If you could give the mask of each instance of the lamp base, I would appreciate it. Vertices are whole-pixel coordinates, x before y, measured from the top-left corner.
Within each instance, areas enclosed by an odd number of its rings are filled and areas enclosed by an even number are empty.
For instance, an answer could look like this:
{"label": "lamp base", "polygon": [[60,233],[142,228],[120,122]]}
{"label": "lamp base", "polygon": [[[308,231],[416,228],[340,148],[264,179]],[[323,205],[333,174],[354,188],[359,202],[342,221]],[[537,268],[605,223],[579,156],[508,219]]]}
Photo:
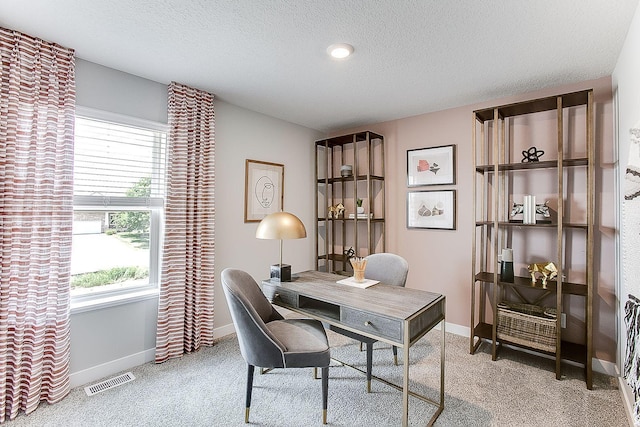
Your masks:
{"label": "lamp base", "polygon": [[270,278],[274,281],[287,282],[291,281],[291,266],[287,264],[276,264],[270,266]]}

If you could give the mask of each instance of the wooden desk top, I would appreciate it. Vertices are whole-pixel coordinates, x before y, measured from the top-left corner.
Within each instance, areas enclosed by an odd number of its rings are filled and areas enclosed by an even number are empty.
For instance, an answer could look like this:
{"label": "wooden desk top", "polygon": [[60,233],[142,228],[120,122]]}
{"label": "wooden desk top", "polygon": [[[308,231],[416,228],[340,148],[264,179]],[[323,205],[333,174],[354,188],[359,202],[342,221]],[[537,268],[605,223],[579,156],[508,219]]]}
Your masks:
{"label": "wooden desk top", "polygon": [[364,289],[336,283],[346,277],[335,274],[310,270],[292,275],[292,282],[280,282],[265,280],[263,283],[289,290],[297,294],[320,300],[343,307],[347,307],[366,312],[370,312],[396,319],[406,320],[422,310],[443,300],[444,296],[435,293],[419,290],[387,285],[380,283]]}

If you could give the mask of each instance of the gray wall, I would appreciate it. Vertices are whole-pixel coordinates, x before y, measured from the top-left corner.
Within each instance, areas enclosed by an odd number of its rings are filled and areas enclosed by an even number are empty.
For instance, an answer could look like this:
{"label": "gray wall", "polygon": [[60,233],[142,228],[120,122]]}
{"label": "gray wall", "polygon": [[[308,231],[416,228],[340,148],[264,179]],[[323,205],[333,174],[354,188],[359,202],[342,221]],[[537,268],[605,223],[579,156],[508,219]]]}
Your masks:
{"label": "gray wall", "polygon": [[[243,268],[257,279],[268,277],[269,265],[278,261],[278,242],[255,239],[256,223],[245,224],[243,220],[244,198],[244,167],[246,158],[285,164],[284,208],[298,215],[306,225],[309,237],[298,241],[286,241],[284,247],[284,258],[297,271],[313,268],[313,188],[314,162],[313,141],[322,137],[317,131],[295,125],[216,100],[215,105],[216,160],[215,255],[216,276],[214,333],[218,338],[234,331],[220,284],[220,272],[227,267]],[[149,361],[153,360],[156,332],[157,296],[150,298],[88,311],[71,311],[71,384],[76,386],[92,382]],[[167,121],[167,85],[148,80],[79,59],[76,64],[77,105],[164,123]]]}

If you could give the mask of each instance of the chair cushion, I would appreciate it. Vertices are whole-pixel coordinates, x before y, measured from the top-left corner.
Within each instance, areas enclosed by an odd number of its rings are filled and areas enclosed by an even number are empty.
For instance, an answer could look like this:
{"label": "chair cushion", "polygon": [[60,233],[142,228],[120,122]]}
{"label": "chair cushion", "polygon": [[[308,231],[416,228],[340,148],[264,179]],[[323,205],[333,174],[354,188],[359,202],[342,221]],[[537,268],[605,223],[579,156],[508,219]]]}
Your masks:
{"label": "chair cushion", "polygon": [[285,348],[284,356],[285,360],[285,367],[324,367],[329,366],[330,360],[330,355],[329,346],[325,330],[320,322],[316,320],[306,319],[285,319],[270,322],[266,324],[266,328],[272,333]]}

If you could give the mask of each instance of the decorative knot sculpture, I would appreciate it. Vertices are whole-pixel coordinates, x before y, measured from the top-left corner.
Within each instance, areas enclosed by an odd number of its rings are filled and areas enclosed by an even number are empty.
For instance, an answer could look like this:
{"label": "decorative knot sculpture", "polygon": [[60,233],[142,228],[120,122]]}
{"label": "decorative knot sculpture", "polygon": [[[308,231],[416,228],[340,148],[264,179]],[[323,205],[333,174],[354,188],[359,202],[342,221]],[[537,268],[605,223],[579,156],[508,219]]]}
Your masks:
{"label": "decorative knot sculpture", "polygon": [[522,163],[531,162],[538,162],[540,157],[545,154],[543,150],[538,150],[534,145],[527,150],[523,150],[522,152],[523,156]]}

